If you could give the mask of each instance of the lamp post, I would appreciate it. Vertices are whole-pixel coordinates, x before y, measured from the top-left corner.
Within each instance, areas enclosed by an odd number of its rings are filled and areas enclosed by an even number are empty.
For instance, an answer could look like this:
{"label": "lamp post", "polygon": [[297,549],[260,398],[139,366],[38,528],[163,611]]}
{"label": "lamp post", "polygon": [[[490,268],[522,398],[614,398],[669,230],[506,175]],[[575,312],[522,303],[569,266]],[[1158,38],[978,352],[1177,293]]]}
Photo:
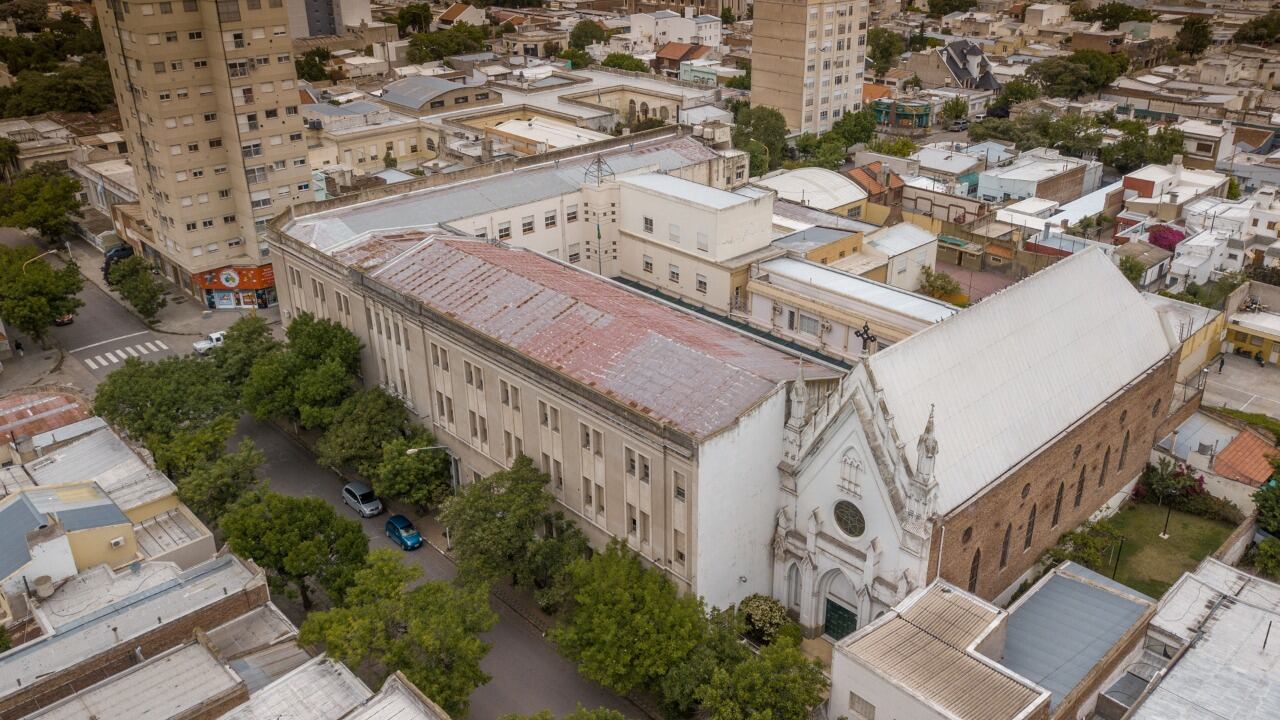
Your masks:
{"label": "lamp post", "polygon": [[54,249],[42,253],[24,262],[21,267],[21,273],[25,273],[26,266],[31,263],[47,255],[53,254],[58,251]]}
{"label": "lamp post", "polygon": [[[409,448],[405,450],[405,456],[412,456],[422,452],[437,450],[442,450],[447,454],[450,460],[450,481],[451,495],[456,495],[458,487],[458,465],[457,458],[447,446],[441,445],[428,446],[415,448]],[[447,524],[444,529],[447,550],[452,550],[451,534]]]}

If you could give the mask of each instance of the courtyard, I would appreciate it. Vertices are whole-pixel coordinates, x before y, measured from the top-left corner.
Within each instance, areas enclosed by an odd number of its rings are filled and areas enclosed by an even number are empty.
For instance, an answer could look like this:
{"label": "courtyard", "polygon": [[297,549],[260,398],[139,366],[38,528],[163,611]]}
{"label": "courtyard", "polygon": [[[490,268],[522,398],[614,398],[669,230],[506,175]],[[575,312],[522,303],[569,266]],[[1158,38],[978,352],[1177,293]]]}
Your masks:
{"label": "courtyard", "polygon": [[1222,373],[1217,373],[1217,361],[1210,363],[1202,405],[1221,407],[1253,413],[1259,413],[1280,420],[1280,369],[1273,365],[1259,366],[1254,360],[1234,355],[1227,355]]}
{"label": "courtyard", "polygon": [[1108,566],[1094,569],[1109,577],[1115,569],[1114,579],[1153,598],[1159,598],[1185,572],[1194,570],[1204,558],[1210,555],[1221,545],[1234,529],[1230,524],[1174,510],[1169,516],[1168,539],[1159,536],[1164,527],[1167,507],[1145,503],[1130,503],[1108,520],[1125,540],[1118,547],[1120,556],[1117,566],[1114,552],[1103,554]]}

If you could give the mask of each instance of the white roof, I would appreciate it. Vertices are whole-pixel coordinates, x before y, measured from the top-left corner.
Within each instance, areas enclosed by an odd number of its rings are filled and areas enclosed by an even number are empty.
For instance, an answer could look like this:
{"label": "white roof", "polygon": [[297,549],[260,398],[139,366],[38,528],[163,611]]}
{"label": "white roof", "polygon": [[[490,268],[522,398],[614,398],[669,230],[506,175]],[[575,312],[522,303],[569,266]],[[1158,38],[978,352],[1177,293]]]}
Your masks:
{"label": "white roof", "polygon": [[495,129],[536,143],[545,143],[549,149],[565,148],[610,139],[610,135],[539,117],[527,119],[511,119],[495,125]]}
{"label": "white roof", "polygon": [[1015,213],[1033,216],[1039,216],[1043,213],[1047,218],[1047,214],[1058,208],[1059,204],[1055,201],[1047,199],[1035,197],[1029,197],[1009,205],[1002,209]]}
{"label": "white roof", "polygon": [[885,227],[875,231],[866,237],[867,244],[885,253],[890,257],[894,257],[936,241],[936,236],[920,227],[908,222],[903,222],[896,225]]}
{"label": "white roof", "polygon": [[221,720],[278,720],[282,718],[306,718],[310,720],[336,720],[345,716],[373,695],[372,691],[344,665],[323,655],[312,659],[253,694],[248,702],[221,716]]}
{"label": "white roof", "polygon": [[956,150],[928,147],[923,147],[911,156],[911,159],[917,160],[922,168],[927,168],[954,175],[960,174],[975,167],[980,163],[980,159]]}
{"label": "white roof", "polygon": [[930,323],[942,320],[956,314],[957,308],[947,303],[815,263],[789,258],[778,258],[761,264],[761,270],[770,273],[774,273],[810,284],[833,293]]}
{"label": "white roof", "polygon": [[830,210],[866,199],[868,193],[850,179],[833,171],[822,168],[808,167],[793,170],[758,180],[756,184],[775,190],[779,198],[803,204],[823,210]]}
{"label": "white roof", "polygon": [[939,485],[939,512],[953,511],[1171,352],[1175,345],[1167,335],[1160,317],[1102,252],[1090,250],[1070,256],[972,307],[870,357],[869,363],[906,445],[904,451],[914,467],[917,436],[923,431],[932,407],[936,413],[935,433],[940,447],[935,472]]}
{"label": "white roof", "polygon": [[626,185],[675,198],[682,199],[692,203],[715,209],[723,209],[752,202],[751,198],[663,173],[646,173],[619,179],[619,184]]}

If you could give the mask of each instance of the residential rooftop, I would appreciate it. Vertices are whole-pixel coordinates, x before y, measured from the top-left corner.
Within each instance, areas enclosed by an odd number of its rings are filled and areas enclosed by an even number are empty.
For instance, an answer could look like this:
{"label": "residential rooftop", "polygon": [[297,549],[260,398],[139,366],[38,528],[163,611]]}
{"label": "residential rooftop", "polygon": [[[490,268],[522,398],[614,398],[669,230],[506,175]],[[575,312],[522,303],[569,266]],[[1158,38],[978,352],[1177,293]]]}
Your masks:
{"label": "residential rooftop", "polygon": [[659,173],[648,173],[618,179],[619,184],[647,191],[651,194],[655,194],[703,206],[710,209],[721,210],[741,205],[749,204],[752,200],[742,195],[670,175]]}
{"label": "residential rooftop", "polygon": [[891,257],[895,257],[924,246],[936,240],[936,236],[914,224],[907,222],[903,222],[891,226],[880,228],[866,237],[866,243]]}
{"label": "residential rooftop", "polygon": [[868,195],[866,191],[846,176],[824,168],[809,167],[791,170],[764,177],[756,181],[754,184],[776,191],[778,198],[827,211],[867,199]]}
{"label": "residential rooftop", "polygon": [[147,465],[137,453],[109,428],[101,428],[24,465],[35,484],[44,487],[91,482],[96,482],[121,509],[127,511],[175,493],[176,487],[163,473]]}
{"label": "residential rooftop", "polygon": [[761,263],[760,271],[798,281],[835,294],[926,323],[938,322],[957,313],[959,309],[947,303],[812,262],[790,258],[778,258]]}
{"label": "residential rooftop", "polygon": [[372,696],[372,691],[344,665],[325,656],[318,656],[281,677],[252,695],[249,701],[222,716],[220,720],[279,720],[283,718],[305,718],[309,720],[340,720]]}

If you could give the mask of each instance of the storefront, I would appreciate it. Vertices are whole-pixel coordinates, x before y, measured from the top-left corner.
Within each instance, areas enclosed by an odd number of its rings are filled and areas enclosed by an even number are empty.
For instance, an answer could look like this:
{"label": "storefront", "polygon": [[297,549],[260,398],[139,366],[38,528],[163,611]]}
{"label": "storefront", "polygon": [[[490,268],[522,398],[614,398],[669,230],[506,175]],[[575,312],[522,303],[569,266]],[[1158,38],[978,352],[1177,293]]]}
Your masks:
{"label": "storefront", "polygon": [[274,285],[274,272],[271,263],[259,266],[230,266],[192,275],[192,281],[203,293],[206,306],[211,309],[262,308],[271,307],[277,303],[277,297]]}

